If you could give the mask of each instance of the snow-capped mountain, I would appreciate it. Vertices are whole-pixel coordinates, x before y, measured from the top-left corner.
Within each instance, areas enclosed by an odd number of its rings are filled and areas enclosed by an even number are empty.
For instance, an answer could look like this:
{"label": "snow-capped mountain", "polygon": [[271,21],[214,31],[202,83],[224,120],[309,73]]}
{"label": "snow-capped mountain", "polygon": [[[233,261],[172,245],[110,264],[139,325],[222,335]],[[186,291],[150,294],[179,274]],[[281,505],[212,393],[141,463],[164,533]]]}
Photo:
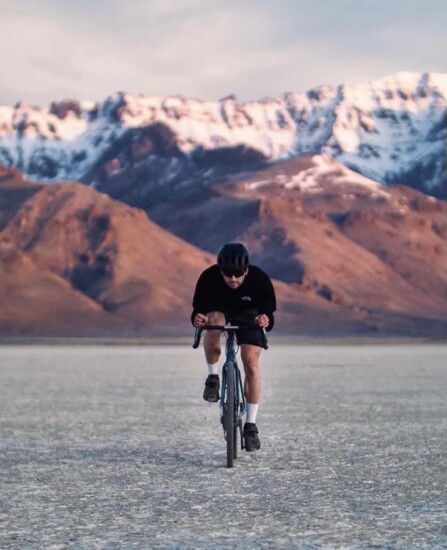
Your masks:
{"label": "snow-capped mountain", "polygon": [[322,86],[304,93],[287,93],[275,98],[240,104],[231,96],[218,101],[205,101],[177,96],[155,97],[118,93],[97,104],[70,100],[52,103],[49,108],[34,107],[21,103],[13,107],[0,107],[0,164],[21,169],[28,178],[49,182],[66,179],[82,181],[134,204],[147,201],[155,189],[167,191],[196,183],[205,184],[249,168],[291,157],[317,153],[330,155],[346,166],[381,183],[403,183],[436,196],[445,197],[446,165],[445,152],[447,111],[446,106],[447,74],[402,72],[364,85]]}

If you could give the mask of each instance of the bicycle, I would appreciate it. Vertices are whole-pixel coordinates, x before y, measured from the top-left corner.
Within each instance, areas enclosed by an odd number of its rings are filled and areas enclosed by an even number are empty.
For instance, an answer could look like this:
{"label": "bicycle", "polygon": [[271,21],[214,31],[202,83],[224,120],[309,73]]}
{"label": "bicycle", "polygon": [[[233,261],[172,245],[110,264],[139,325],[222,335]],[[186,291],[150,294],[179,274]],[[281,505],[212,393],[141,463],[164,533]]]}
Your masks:
{"label": "bicycle", "polygon": [[[224,437],[226,441],[227,467],[233,467],[235,458],[237,460],[238,450],[238,441],[240,441],[240,449],[244,450],[244,444],[242,435],[243,419],[246,408],[246,402],[243,387],[241,372],[238,365],[236,357],[239,348],[236,338],[236,331],[242,328],[247,328],[247,325],[240,326],[235,324],[228,323],[224,325],[206,325],[196,328],[193,346],[196,350],[200,343],[201,335],[204,330],[218,330],[223,332],[226,337],[226,343],[225,350],[226,356],[224,364],[222,368],[222,377],[220,404],[220,417],[224,432]],[[268,344],[264,329],[256,326],[261,331],[263,348],[268,350]]]}

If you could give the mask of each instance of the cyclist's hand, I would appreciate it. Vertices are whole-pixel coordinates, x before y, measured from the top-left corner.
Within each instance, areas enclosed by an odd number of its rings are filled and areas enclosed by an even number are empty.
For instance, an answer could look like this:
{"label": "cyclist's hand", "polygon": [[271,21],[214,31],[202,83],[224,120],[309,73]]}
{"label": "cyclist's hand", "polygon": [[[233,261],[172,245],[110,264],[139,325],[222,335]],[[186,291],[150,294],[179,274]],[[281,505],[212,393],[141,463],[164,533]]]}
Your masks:
{"label": "cyclist's hand", "polygon": [[199,313],[197,313],[194,318],[194,326],[199,327],[203,326],[208,322],[208,318],[206,315]]}
{"label": "cyclist's hand", "polygon": [[255,321],[258,326],[263,328],[267,328],[269,324],[269,320],[268,316],[264,314],[260,314],[255,317]]}

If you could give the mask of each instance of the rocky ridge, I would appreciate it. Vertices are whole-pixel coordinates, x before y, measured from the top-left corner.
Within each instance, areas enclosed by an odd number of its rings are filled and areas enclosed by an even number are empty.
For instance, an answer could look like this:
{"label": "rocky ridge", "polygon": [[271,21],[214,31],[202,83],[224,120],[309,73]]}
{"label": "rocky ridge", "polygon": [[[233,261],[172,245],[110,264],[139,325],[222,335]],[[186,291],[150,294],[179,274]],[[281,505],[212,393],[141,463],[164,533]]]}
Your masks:
{"label": "rocky ridge", "polygon": [[439,197],[445,197],[446,165],[445,159],[447,74],[434,73],[407,73],[403,72],[363,85],[321,86],[305,93],[286,93],[279,97],[241,104],[232,96],[216,102],[174,96],[156,97],[118,93],[97,104],[70,100],[52,103],[48,108],[34,107],[20,103],[13,107],[0,107],[0,163],[20,169],[28,178],[49,182],[66,179],[81,181],[133,205],[148,207],[155,195],[211,184],[238,173],[273,162],[315,153],[330,155],[344,165],[383,184],[402,183]]}
{"label": "rocky ridge", "polygon": [[70,182],[42,186],[25,180],[18,171],[2,169],[0,176],[0,334],[18,335],[95,335],[145,336],[157,334],[192,334],[189,316],[195,280],[203,268],[214,261],[215,252],[224,240],[242,240],[249,245],[254,262],[264,268],[273,278],[279,303],[275,333],[294,334],[446,336],[446,202],[402,186],[384,187],[349,170],[330,157],[317,155],[279,162],[263,170],[255,170],[224,185],[210,186],[206,194],[199,190],[155,202],[145,213],[84,185]]}

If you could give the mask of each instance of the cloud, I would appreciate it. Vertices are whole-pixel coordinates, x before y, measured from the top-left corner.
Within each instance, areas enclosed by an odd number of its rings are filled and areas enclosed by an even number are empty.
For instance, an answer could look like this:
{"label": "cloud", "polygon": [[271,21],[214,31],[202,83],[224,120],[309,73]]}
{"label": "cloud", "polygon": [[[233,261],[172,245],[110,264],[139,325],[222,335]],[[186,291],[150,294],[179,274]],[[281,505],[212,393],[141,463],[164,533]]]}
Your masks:
{"label": "cloud", "polygon": [[67,0],[2,0],[3,27],[0,36],[0,48],[8,54],[0,57],[0,72],[3,76],[0,103],[14,103],[19,99],[42,104],[68,96],[83,99],[101,99],[119,90],[156,95],[178,94],[206,99],[216,99],[233,92],[242,100],[258,99],[265,96],[275,96],[285,91],[303,91],[320,84],[351,83],[374,79],[401,70],[445,70],[443,55],[447,42],[442,23],[446,10],[443,0],[336,0],[275,0],[156,0],[123,2],[119,0],[78,0],[76,4]]}

